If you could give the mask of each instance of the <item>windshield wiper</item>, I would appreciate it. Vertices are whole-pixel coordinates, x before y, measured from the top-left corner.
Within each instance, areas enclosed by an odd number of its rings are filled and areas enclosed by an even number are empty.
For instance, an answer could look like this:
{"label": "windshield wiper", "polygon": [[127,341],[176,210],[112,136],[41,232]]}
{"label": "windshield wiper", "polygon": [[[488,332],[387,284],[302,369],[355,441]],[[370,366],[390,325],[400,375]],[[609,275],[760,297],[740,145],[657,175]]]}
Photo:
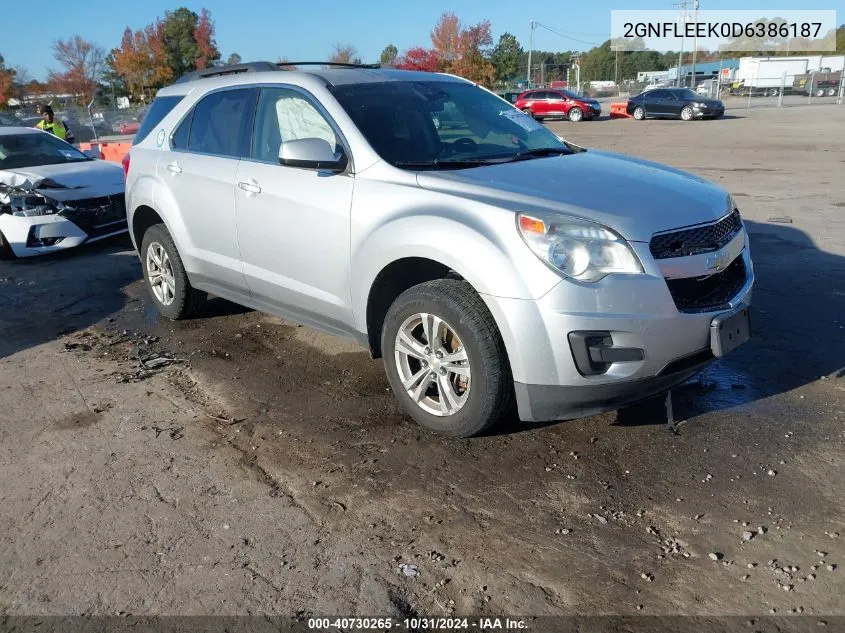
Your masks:
{"label": "windshield wiper", "polygon": [[497,157],[495,158],[486,158],[470,159],[450,160],[434,159],[430,161],[397,161],[392,164],[398,167],[403,167],[425,169],[458,169],[475,167],[484,165],[495,164],[507,161],[507,157]]}
{"label": "windshield wiper", "polygon": [[521,158],[553,156],[558,155],[568,155],[574,153],[569,148],[560,148],[546,147],[520,151],[512,156],[516,159]]}

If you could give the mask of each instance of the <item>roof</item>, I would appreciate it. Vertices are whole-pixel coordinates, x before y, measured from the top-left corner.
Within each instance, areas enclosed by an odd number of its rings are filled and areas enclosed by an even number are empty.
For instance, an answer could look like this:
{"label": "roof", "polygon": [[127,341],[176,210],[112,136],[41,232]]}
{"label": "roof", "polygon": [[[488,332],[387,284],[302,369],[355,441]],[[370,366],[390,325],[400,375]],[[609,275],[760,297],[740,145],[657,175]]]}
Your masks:
{"label": "roof", "polygon": [[334,86],[371,83],[413,81],[467,82],[468,80],[449,74],[418,71],[400,70],[389,68],[360,67],[340,68],[336,67],[304,66],[299,70],[283,71],[274,65],[264,62],[241,65],[250,67],[248,71],[223,73],[204,76],[194,73],[181,77],[178,81],[159,92],[160,96],[173,95],[185,95],[198,86],[209,88],[260,83],[291,83],[304,86],[315,80],[326,86]]}

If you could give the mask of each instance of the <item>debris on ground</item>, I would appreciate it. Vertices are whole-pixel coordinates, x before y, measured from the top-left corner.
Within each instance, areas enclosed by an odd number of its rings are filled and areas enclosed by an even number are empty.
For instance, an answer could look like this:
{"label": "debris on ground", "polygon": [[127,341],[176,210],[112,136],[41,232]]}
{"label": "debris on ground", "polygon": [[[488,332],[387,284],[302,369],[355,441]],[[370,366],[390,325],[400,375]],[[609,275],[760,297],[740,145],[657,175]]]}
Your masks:
{"label": "debris on ground", "polygon": [[712,552],[710,553],[709,554],[709,558],[714,561],[718,561],[722,559],[724,556],[722,553],[718,552]]}
{"label": "debris on ground", "polygon": [[406,563],[399,566],[399,570],[404,577],[409,578],[416,578],[420,573],[418,566],[413,564]]}

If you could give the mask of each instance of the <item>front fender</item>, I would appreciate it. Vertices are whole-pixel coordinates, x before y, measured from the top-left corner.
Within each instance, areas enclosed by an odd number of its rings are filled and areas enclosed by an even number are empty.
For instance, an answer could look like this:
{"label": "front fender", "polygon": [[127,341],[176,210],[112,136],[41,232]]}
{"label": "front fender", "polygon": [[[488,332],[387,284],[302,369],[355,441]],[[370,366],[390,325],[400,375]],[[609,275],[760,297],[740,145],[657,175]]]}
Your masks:
{"label": "front fender", "polygon": [[425,258],[447,266],[466,280],[479,294],[518,299],[538,299],[561,281],[560,277],[543,264],[527,247],[517,233],[513,212],[499,210],[471,227],[460,218],[444,214],[407,215],[395,218],[379,226],[357,244],[352,254],[352,300],[357,330],[366,333],[366,311],[369,294],[379,273],[392,263],[405,258]]}

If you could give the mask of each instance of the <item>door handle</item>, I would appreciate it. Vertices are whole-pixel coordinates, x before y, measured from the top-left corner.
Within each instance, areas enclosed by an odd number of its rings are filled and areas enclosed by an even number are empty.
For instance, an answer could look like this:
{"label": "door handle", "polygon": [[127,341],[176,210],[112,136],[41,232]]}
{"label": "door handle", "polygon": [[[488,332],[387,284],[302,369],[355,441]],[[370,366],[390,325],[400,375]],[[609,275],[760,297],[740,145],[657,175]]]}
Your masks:
{"label": "door handle", "polygon": [[177,174],[182,172],[182,167],[177,163],[179,162],[173,162],[167,165],[167,170],[171,172]]}
{"label": "door handle", "polygon": [[238,183],[238,188],[248,193],[257,194],[261,193],[261,187],[257,183],[248,181],[242,181]]}

